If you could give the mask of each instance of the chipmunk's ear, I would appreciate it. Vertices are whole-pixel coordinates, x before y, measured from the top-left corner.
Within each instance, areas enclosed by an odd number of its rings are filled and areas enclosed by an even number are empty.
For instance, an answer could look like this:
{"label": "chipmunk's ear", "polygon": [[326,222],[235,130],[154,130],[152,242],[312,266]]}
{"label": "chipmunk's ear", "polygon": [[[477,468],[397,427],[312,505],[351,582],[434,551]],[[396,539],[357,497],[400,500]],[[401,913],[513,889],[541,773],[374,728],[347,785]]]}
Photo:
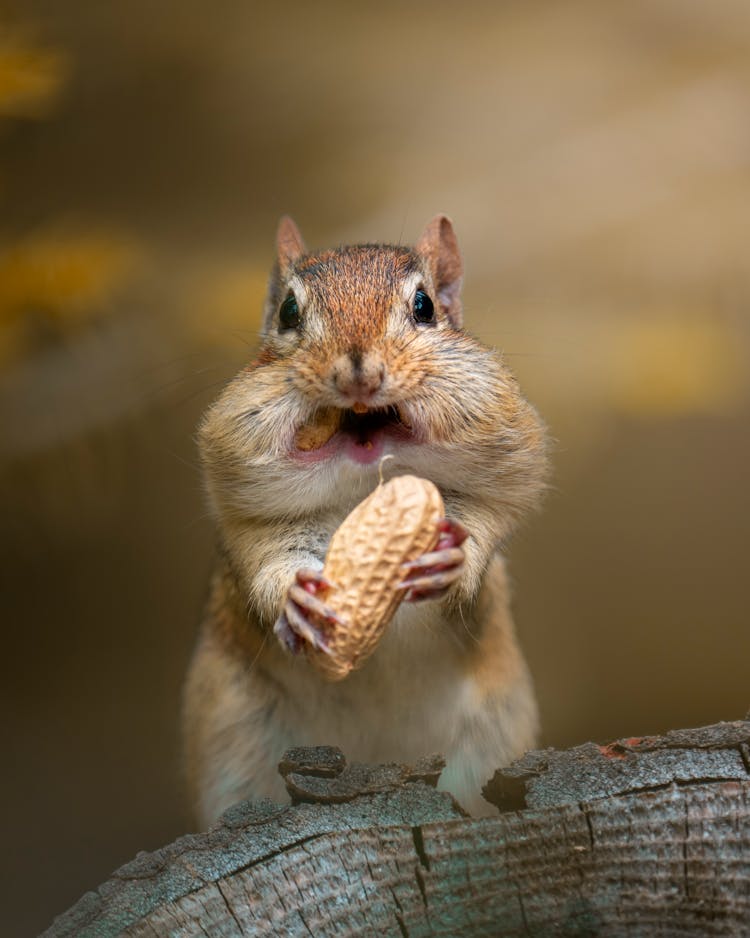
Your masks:
{"label": "chipmunk's ear", "polygon": [[450,219],[440,213],[432,219],[425,228],[416,245],[417,252],[427,259],[437,291],[439,304],[455,328],[461,328],[463,321],[460,293],[463,271],[463,265],[455,233]]}
{"label": "chipmunk's ear", "polygon": [[286,269],[308,251],[297,226],[290,216],[284,215],[280,220],[277,232],[277,254],[279,266],[283,273]]}

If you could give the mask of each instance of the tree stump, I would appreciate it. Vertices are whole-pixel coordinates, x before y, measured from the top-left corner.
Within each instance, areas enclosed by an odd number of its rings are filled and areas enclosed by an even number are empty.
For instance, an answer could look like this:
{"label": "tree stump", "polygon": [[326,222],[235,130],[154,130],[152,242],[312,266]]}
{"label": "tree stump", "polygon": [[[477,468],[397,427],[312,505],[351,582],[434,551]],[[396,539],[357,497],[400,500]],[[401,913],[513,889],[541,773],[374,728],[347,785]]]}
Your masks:
{"label": "tree stump", "polygon": [[208,833],[187,836],[152,854],[140,854],[96,891],[86,895],[43,934],[49,938],[98,936],[325,936],[337,935],[432,936],[750,936],[750,722],[739,721],[652,737],[624,739],[604,746],[589,743],[567,751],[534,751],[494,775],[485,788],[486,799],[498,806],[498,817],[471,820],[449,794],[434,789],[443,762],[436,758],[412,767],[346,765],[342,753],[329,747],[290,751],[280,765],[293,801],[290,806],[245,802],[232,807]]}

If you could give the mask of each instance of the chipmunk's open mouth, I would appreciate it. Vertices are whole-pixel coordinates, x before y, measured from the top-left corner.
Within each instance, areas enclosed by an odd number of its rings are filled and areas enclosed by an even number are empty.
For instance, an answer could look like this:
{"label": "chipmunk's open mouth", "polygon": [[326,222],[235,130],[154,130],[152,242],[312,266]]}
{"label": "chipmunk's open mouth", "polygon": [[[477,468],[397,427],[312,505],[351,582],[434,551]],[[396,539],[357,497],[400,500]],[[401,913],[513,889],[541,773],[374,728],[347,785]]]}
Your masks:
{"label": "chipmunk's open mouth", "polygon": [[369,409],[361,413],[348,409],[342,411],[342,419],[339,432],[347,434],[355,440],[365,445],[377,431],[388,429],[410,431],[410,427],[403,419],[399,410],[394,404],[385,408]]}
{"label": "chipmunk's open mouth", "polygon": [[378,408],[369,408],[359,405],[354,408],[326,408],[319,411],[311,421],[298,429],[294,439],[296,454],[307,460],[319,461],[340,452],[359,463],[371,463],[381,457],[387,440],[404,441],[413,437],[413,428],[405,417],[402,409],[395,405]]}

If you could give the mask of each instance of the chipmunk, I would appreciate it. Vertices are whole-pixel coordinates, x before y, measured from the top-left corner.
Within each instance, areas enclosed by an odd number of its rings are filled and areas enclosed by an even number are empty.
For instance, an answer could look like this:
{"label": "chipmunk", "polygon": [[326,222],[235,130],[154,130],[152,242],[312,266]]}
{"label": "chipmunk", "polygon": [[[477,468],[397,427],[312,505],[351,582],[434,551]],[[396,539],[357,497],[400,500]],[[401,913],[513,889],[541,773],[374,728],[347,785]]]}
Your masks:
{"label": "chipmunk", "polygon": [[[440,751],[448,761],[439,786],[452,792],[468,812],[485,815],[493,810],[481,797],[481,785],[500,767],[534,745],[539,720],[531,680],[515,636],[502,551],[518,520],[539,503],[547,471],[545,429],[498,353],[463,331],[460,293],[463,265],[451,221],[441,214],[428,223],[415,247],[367,244],[309,253],[293,220],[281,219],[257,359],[233,380],[207,412],[199,429],[199,446],[212,513],[218,525],[219,557],[205,618],[184,689],[184,734],[187,772],[201,824],[208,824],[235,802],[248,797],[287,800],[276,766],[287,747],[302,745],[338,745],[351,761],[409,761]],[[403,570],[406,595],[376,650],[362,667],[337,684],[326,681],[302,653],[307,645],[326,649],[315,616],[334,617],[324,599],[336,585],[324,582],[321,571],[329,539],[344,517],[378,485],[378,465],[387,454],[387,475],[414,474],[434,481],[447,507],[437,547]]]}

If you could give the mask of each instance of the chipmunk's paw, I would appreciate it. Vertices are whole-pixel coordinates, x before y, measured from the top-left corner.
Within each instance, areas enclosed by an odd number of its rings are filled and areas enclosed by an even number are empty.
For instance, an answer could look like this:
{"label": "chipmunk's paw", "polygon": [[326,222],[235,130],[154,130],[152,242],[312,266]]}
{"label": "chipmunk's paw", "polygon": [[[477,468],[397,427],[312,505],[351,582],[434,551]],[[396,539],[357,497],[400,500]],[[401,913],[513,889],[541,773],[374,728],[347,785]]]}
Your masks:
{"label": "chipmunk's paw", "polygon": [[295,579],[288,591],[284,609],[275,624],[273,630],[283,647],[295,654],[299,653],[306,643],[323,652],[328,652],[328,646],[324,635],[318,623],[312,620],[312,615],[319,621],[324,620],[333,624],[344,624],[338,615],[319,597],[317,593],[325,593],[335,587],[317,571],[306,568],[297,571]]}
{"label": "chipmunk's paw", "polygon": [[399,586],[408,590],[404,600],[411,602],[417,602],[441,597],[461,575],[464,569],[465,555],[462,545],[468,536],[468,532],[459,522],[449,519],[439,521],[440,535],[435,549],[413,561],[402,565],[403,579]]}

